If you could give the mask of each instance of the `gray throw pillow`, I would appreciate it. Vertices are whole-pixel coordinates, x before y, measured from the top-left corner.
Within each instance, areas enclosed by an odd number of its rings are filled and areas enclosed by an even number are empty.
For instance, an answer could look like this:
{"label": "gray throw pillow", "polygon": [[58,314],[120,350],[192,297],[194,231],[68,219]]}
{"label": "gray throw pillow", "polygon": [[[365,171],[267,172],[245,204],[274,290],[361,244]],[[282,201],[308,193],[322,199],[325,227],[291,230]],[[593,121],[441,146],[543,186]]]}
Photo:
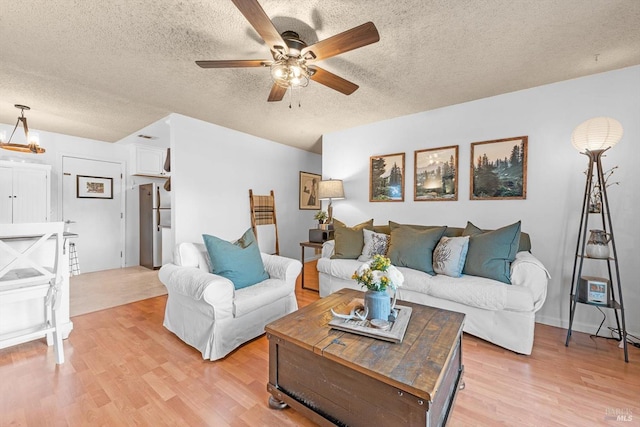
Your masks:
{"label": "gray throw pillow", "polygon": [[409,226],[404,226],[394,223],[391,227],[391,234],[388,252],[392,265],[410,268],[425,272],[430,275],[434,275],[433,264],[432,258],[434,249],[446,230],[446,226],[421,229]]}
{"label": "gray throw pillow", "polygon": [[469,246],[463,272],[465,274],[488,278],[500,281],[504,283],[511,284],[510,279],[510,265],[515,259],[519,244],[521,223],[519,221],[511,225],[503,227],[494,231],[484,232],[471,223],[467,224],[464,235],[470,235]]}
{"label": "gray throw pillow", "polygon": [[[523,251],[531,252],[531,244],[530,237],[528,234],[521,231],[519,241],[518,248],[518,252]],[[460,235],[468,235],[470,236],[494,230],[484,230],[479,228],[470,222],[467,222],[466,226]],[[450,237],[449,232],[451,228],[450,226],[445,234]]]}

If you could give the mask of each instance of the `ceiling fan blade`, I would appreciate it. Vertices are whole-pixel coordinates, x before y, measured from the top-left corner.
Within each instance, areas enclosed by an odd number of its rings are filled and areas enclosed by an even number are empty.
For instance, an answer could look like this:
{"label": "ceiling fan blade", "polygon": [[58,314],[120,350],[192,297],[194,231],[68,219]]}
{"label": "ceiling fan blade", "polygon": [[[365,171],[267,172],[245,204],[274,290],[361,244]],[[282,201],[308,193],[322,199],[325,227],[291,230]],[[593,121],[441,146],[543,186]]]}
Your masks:
{"label": "ceiling fan blade", "polygon": [[258,2],[257,0],[231,0],[253,27],[264,41],[265,41],[272,51],[280,51],[287,55],[288,51],[288,47],[275,27],[272,22]]}
{"label": "ceiling fan blade", "polygon": [[252,67],[269,66],[272,61],[270,60],[203,60],[199,61],[196,61],[196,64],[202,68],[229,68],[248,67]]}
{"label": "ceiling fan blade", "polygon": [[349,95],[359,88],[359,86],[347,80],[321,68],[313,66],[315,67],[308,67],[315,72],[309,77],[313,80],[330,88],[340,92],[346,95]]}
{"label": "ceiling fan blade", "polygon": [[274,83],[272,87],[268,98],[268,102],[274,102],[281,101],[286,93],[287,89],[287,88],[282,87]]}
{"label": "ceiling fan blade", "polygon": [[301,55],[309,61],[315,61],[324,59],[362,47],[379,41],[380,37],[375,25],[371,22],[366,23],[321,41],[302,49]]}

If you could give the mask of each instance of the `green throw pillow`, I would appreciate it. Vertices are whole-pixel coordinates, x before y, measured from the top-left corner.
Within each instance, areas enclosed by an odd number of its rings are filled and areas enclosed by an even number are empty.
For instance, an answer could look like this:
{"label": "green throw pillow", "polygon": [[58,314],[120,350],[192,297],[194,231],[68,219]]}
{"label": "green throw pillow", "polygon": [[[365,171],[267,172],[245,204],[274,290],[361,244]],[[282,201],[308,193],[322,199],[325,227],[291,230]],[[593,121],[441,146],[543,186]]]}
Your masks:
{"label": "green throw pillow", "polygon": [[388,251],[388,255],[393,265],[415,269],[434,275],[432,258],[434,249],[447,229],[447,226],[427,228],[401,225],[396,223],[390,223],[391,227],[391,234]]}
{"label": "green throw pillow", "polygon": [[203,234],[203,239],[211,261],[212,273],[225,277],[233,282],[235,289],[239,289],[247,287],[263,281],[270,277],[265,270],[258,245],[252,229],[248,229],[240,239],[233,243],[221,239],[214,236]]}
{"label": "green throw pillow", "polygon": [[510,285],[510,265],[514,260],[519,247],[521,222],[519,221],[511,225],[492,231],[484,232],[469,221],[463,235],[470,235],[469,245],[464,268],[462,274],[472,275],[497,280]]}
{"label": "green throw pillow", "polygon": [[334,230],[334,241],[335,239],[334,254],[330,257],[333,259],[356,259],[361,255],[364,245],[363,230],[364,228],[371,229],[373,226],[373,219],[370,220],[357,225],[353,227],[348,227],[341,221],[335,219],[333,220]]}

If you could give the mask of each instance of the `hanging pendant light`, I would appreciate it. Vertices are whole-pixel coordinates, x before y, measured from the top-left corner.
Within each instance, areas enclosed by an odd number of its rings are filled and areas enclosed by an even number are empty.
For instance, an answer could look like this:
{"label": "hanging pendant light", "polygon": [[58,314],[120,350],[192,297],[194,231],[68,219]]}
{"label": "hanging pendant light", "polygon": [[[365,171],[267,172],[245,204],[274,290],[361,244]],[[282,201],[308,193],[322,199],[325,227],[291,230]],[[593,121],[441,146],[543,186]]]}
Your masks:
{"label": "hanging pendant light", "polygon": [[[24,105],[14,104],[15,107],[21,110],[21,114],[18,118],[10,137],[7,142],[4,141],[5,135],[0,132],[0,148],[8,150],[26,153],[41,154],[47,151],[39,146],[39,138],[35,133],[30,136],[27,121],[27,119],[24,114],[25,110],[30,110],[30,107]],[[11,143],[12,139],[20,123],[22,123],[26,139],[26,144]]]}

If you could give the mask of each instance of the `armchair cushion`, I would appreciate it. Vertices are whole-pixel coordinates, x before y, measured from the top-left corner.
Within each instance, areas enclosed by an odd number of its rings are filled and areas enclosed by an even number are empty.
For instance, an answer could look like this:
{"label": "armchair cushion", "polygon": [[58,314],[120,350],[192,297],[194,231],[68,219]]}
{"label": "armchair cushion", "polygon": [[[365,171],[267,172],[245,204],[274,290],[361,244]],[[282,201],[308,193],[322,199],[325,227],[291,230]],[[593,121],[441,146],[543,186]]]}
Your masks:
{"label": "armchair cushion", "polygon": [[203,239],[209,255],[211,263],[212,273],[226,278],[232,281],[236,289],[241,289],[253,285],[269,278],[269,276],[265,270],[258,245],[252,229],[248,229],[240,239],[233,243],[228,242],[217,237],[203,234]]}

